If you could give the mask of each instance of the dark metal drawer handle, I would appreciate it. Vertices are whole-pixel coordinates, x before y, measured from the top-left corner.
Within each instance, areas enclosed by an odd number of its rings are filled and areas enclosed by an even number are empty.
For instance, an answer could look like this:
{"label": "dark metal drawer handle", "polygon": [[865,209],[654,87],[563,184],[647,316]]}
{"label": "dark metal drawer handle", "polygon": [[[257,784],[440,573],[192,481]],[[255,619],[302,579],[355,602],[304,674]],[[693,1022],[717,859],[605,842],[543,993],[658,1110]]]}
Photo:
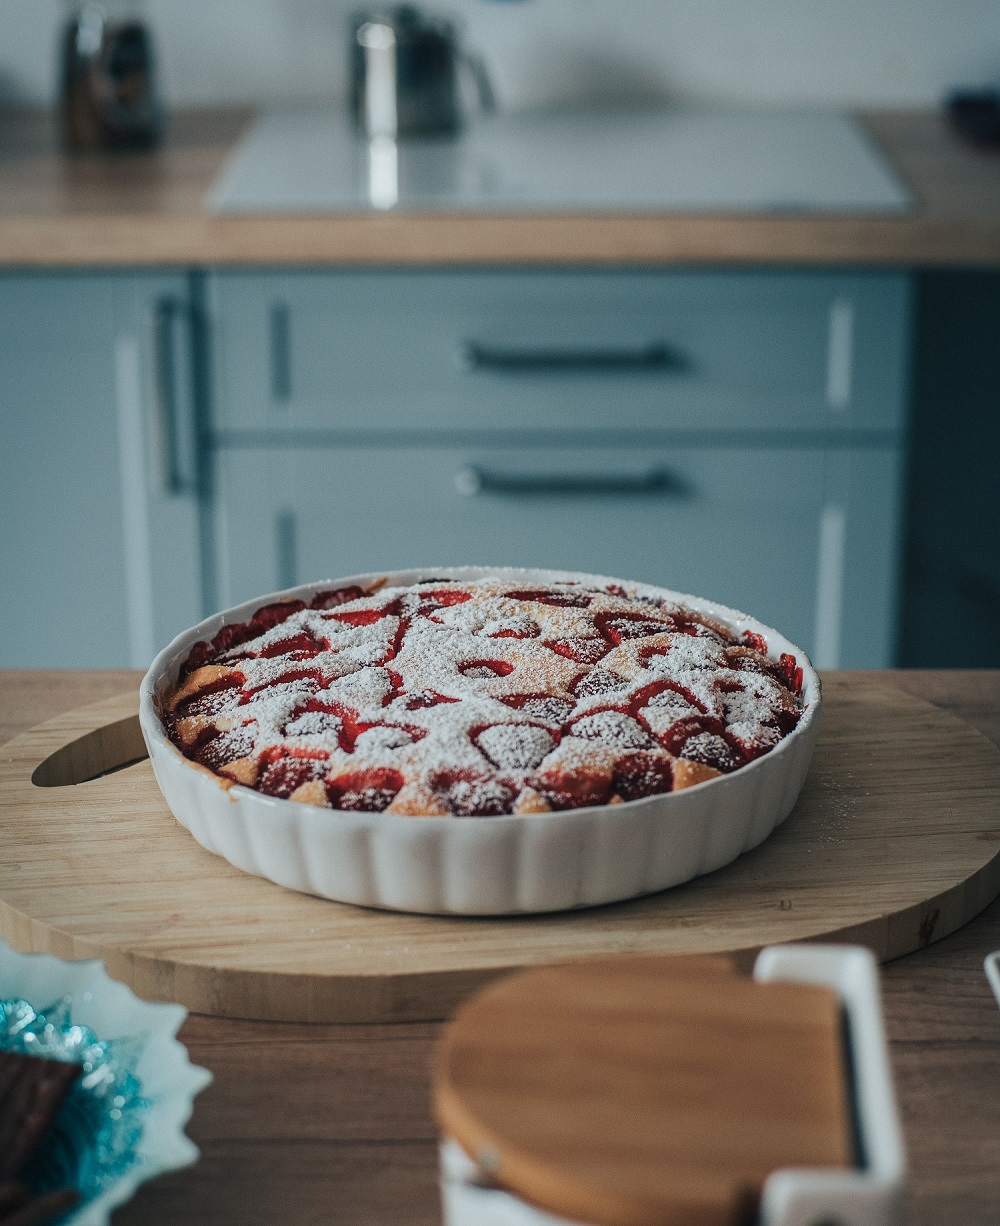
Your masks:
{"label": "dark metal drawer handle", "polygon": [[495,347],[476,341],[467,341],[460,348],[460,363],[466,368],[472,370],[515,372],[638,371],[680,371],[687,365],[681,355],[661,341],[637,348],[622,348],[510,349]]}
{"label": "dark metal drawer handle", "polygon": [[470,466],[457,471],[452,479],[457,494],[470,497],[486,494],[519,495],[579,495],[590,496],[653,495],[680,498],[689,496],[692,490],[682,478],[664,469],[650,469],[635,473],[563,473],[555,472],[527,473],[505,472]]}
{"label": "dark metal drawer handle", "polygon": [[272,305],[270,315],[271,387],[273,401],[279,404],[287,404],[292,395],[291,332],[290,310],[285,302],[277,302]]}
{"label": "dark metal drawer handle", "polygon": [[159,429],[164,452],[165,486],[168,493],[178,495],[195,493],[197,485],[193,416],[181,409],[181,401],[191,398],[183,395],[179,383],[192,377],[189,366],[178,339],[185,341],[190,350],[192,321],[189,305],[176,297],[166,296],[157,300],[154,307],[154,358],[156,397],[160,421]]}

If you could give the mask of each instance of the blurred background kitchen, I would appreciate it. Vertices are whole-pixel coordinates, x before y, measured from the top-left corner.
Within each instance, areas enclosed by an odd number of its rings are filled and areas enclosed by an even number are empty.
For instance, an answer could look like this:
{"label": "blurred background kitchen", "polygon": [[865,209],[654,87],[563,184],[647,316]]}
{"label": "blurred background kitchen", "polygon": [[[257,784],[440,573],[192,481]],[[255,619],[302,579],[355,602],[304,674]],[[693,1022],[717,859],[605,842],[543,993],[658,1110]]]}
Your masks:
{"label": "blurred background kitchen", "polygon": [[419,10],[327,0],[229,0],[78,5],[0,0],[0,667],[142,667],[172,635],[216,609],[299,582],[415,564],[547,565],[650,581],[747,609],[804,646],[820,667],[1000,667],[1000,8],[993,0],[736,4],[736,0],[431,0]]}

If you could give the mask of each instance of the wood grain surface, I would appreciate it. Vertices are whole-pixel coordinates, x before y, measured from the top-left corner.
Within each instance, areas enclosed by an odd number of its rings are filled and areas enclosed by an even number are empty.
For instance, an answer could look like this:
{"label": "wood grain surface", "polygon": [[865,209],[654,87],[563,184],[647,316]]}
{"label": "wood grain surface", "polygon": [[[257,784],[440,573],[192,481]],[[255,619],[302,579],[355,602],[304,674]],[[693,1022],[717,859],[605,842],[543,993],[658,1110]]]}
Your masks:
{"label": "wood grain surface", "polygon": [[444,1032],[435,1066],[435,1103],[442,1130],[476,1160],[496,1185],[571,1221],[604,1226],[736,1226],[755,1219],[764,1183],[773,1171],[784,1168],[848,1169],[855,1161],[840,1004],[832,989],[807,983],[753,983],[722,958],[641,957],[589,959],[508,976],[460,1006]]}
{"label": "wood grain surface", "polygon": [[[188,1131],[203,1153],[197,1165],[148,1184],[114,1216],[115,1226],[176,1226],[180,1223],[259,1226],[279,1220],[309,1226],[439,1226],[436,1132],[430,1105],[430,1067],[439,1027],[435,1024],[313,1025],[243,1021],[190,1015],[180,1034],[195,1062],[213,1070],[216,1082],[199,1097]],[[912,1192],[906,1226],[994,1226],[1000,1216],[1000,1014],[981,970],[984,954],[1000,947],[999,901],[947,939],[883,966],[883,1000],[897,1091],[912,1170]],[[142,674],[107,671],[40,670],[0,672],[0,742],[88,701],[137,688]],[[923,697],[967,720],[1000,745],[1000,671],[865,673],[868,678]]]}
{"label": "wood grain surface", "polygon": [[110,973],[147,998],[175,1000],[203,1013],[271,1020],[360,1022],[440,1019],[477,987],[502,971],[567,957],[619,952],[740,954],[745,964],[765,944],[836,936],[866,944],[883,960],[926,945],[966,923],[1000,892],[1000,752],[968,725],[916,698],[867,680],[838,680],[827,685],[817,751],[794,814],[762,845],[731,865],[681,887],[623,904],[552,915],[483,919],[419,916],[357,908],[304,895],[245,874],[201,847],[169,814],[147,760],[107,775],[103,773],[143,754],[134,693],[72,711],[10,742],[0,763],[0,837],[9,853],[0,867],[0,933],[13,947],[71,957],[102,957]]}
{"label": "wood grain surface", "polygon": [[177,111],[164,147],[151,153],[64,155],[51,116],[38,112],[0,112],[0,267],[483,265],[853,264],[990,267],[1000,266],[1000,158],[960,141],[940,114],[876,112],[863,117],[873,137],[914,195],[915,209],[900,217],[733,215],[370,213],[263,217],[215,216],[206,211],[209,189],[253,117],[249,111]]}

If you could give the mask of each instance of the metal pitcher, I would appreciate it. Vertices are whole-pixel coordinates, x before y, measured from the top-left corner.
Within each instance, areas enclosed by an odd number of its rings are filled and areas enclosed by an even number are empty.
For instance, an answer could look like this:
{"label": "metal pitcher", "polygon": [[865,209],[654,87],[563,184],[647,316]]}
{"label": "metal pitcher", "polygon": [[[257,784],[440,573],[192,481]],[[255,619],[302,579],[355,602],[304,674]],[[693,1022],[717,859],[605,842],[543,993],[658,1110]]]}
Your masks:
{"label": "metal pitcher", "polygon": [[355,15],[351,23],[351,101],[353,114],[362,131],[371,138],[455,133],[462,124],[460,77],[462,70],[469,72],[475,84],[482,109],[494,110],[494,95],[485,67],[479,58],[461,50],[453,22],[423,15],[414,5],[399,5],[376,13]]}

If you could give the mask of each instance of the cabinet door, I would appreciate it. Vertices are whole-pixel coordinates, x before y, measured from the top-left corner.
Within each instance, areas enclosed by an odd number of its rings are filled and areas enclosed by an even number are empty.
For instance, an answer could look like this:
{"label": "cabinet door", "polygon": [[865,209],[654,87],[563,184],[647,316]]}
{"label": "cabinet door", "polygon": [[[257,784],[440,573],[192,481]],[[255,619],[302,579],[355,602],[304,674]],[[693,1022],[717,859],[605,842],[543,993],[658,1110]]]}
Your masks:
{"label": "cabinet door", "polygon": [[114,288],[115,313],[113,338],[123,518],[130,661],[134,667],[146,667],[154,654],[179,632],[204,617],[213,603],[206,556],[202,549],[207,453],[202,391],[199,387],[201,335],[197,328],[191,277],[179,276],[128,276],[117,279]]}
{"label": "cabinet door", "polygon": [[[892,450],[866,452],[862,481],[855,472],[850,453],[722,446],[671,450],[650,448],[334,448],[230,449],[219,455],[217,531],[221,603],[230,604],[301,582],[382,569],[458,564],[539,566],[586,571],[656,583],[743,609],[775,626],[808,651],[820,648],[819,664],[883,665],[891,658],[895,585],[895,526],[893,514],[897,458]],[[886,492],[869,502],[864,491],[874,484]]]}
{"label": "cabinet door", "polygon": [[227,437],[252,433],[291,437],[300,432],[392,431],[397,433],[551,431],[557,439],[570,432],[767,430],[804,433],[899,429],[903,419],[910,285],[905,274],[749,271],[494,271],[228,272],[213,274],[209,285],[213,327],[215,427]]}
{"label": "cabinet door", "polygon": [[187,291],[186,277],[59,273],[0,275],[0,391],[4,442],[0,457],[0,569],[0,618],[4,627],[0,663],[9,667],[144,667],[164,636],[188,624],[200,608],[192,498],[162,494],[157,477],[153,308],[162,300],[182,301]]}

